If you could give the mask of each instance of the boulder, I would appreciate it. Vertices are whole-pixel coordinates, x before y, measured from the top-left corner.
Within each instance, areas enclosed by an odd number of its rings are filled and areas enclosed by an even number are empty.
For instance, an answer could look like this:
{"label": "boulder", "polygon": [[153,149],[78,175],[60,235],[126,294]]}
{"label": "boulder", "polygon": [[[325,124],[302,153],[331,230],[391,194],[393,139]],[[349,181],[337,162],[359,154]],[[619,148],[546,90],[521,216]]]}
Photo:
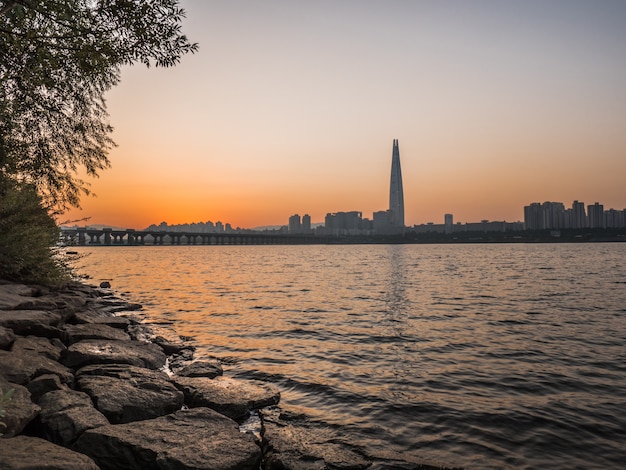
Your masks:
{"label": "boulder", "polygon": [[310,423],[306,418],[299,417],[294,420],[281,420],[278,410],[265,410],[261,413],[264,427],[264,438],[263,445],[264,449],[263,466],[264,470],[304,470],[345,469],[356,470],[370,468],[372,462],[354,447],[345,442],[335,430]]}
{"label": "boulder", "polygon": [[77,371],[77,387],[91,397],[97,409],[105,415],[111,423],[123,423],[154,418],[168,414],[180,409],[183,405],[184,395],[170,381],[165,373],[144,368],[121,364],[87,366]]}
{"label": "boulder", "polygon": [[184,342],[180,336],[176,332],[171,329],[160,326],[159,325],[143,323],[144,324],[132,325],[127,329],[129,333],[135,340],[155,343],[162,347],[166,354],[170,355],[179,353],[182,350],[191,348],[191,346]]}
{"label": "boulder", "polygon": [[67,313],[70,314],[78,310],[86,308],[88,296],[84,294],[81,294],[75,291],[64,290],[55,294],[53,298],[56,305],[56,309],[63,310]]}
{"label": "boulder", "polygon": [[280,393],[276,387],[265,382],[255,381],[234,380],[229,378],[219,377],[212,379],[196,377],[174,377],[172,382],[185,393],[185,403],[190,407],[208,407],[233,419],[239,420],[245,418],[251,410],[277,404],[280,398]]}
{"label": "boulder", "polygon": [[16,340],[12,346],[11,351],[15,353],[29,353],[42,355],[54,361],[59,361],[63,350],[67,348],[57,339],[51,339],[34,336],[29,336],[27,337],[21,337]]}
{"label": "boulder", "polygon": [[120,329],[109,326],[105,324],[95,323],[90,324],[65,325],[61,328],[65,333],[65,340],[66,344],[70,345],[79,341],[87,339],[95,339],[112,340],[129,341],[131,338],[126,332]]}
{"label": "boulder", "polygon": [[23,284],[9,283],[5,283],[4,281],[0,281],[0,310],[15,310],[29,298],[33,297],[33,289]]}
{"label": "boulder", "polygon": [[59,445],[70,446],[84,431],[109,424],[105,416],[94,408],[91,398],[87,394],[72,390],[59,390],[49,392],[41,397],[39,403],[41,407],[40,418],[40,428],[45,438]]}
{"label": "boulder", "polygon": [[48,470],[99,470],[98,466],[90,458],[85,455],[54,444],[43,439],[26,436],[18,436],[8,439],[0,439],[0,467],[4,469],[19,470],[31,470],[35,469]]}
{"label": "boulder", "polygon": [[114,297],[101,297],[96,300],[93,304],[93,308],[104,313],[112,314],[120,312],[142,310],[142,304],[128,302],[118,298]]}
{"label": "boulder", "polygon": [[103,324],[114,328],[125,329],[131,324],[131,320],[125,317],[108,315],[101,313],[97,313],[89,311],[81,311],[75,313],[69,320],[70,323],[77,324]]}
{"label": "boulder", "polygon": [[166,357],[161,348],[154,344],[135,341],[105,340],[97,340],[83,340],[69,346],[64,357],[63,362],[66,366],[75,369],[88,365],[95,364],[128,364],[151,369],[160,369],[165,363]]}
{"label": "boulder", "polygon": [[[41,408],[31,401],[30,392],[24,387],[14,383],[10,383],[0,378],[0,406],[4,411],[4,415],[0,419],[0,423],[5,424],[0,426],[0,434],[4,437],[12,437],[20,433],[28,423],[34,419]],[[0,460],[3,455],[0,452]]]}
{"label": "boulder", "polygon": [[183,367],[187,365],[194,360],[194,351],[191,349],[184,349],[178,353],[170,355],[168,358],[168,363],[174,374],[178,370],[182,369]]}
{"label": "boulder", "polygon": [[69,389],[67,385],[61,383],[59,378],[57,375],[49,374],[45,374],[35,378],[26,384],[26,388],[31,392],[31,398],[34,403],[38,403],[41,397],[48,392],[56,390],[67,390]]}
{"label": "boulder", "polygon": [[94,459],[103,470],[131,469],[194,470],[258,470],[261,458],[260,448],[256,445],[252,436],[239,432],[237,423],[222,415],[206,408],[198,408],[191,410],[178,411],[166,416],[139,422],[105,426],[86,431],[77,441],[75,448]]}
{"label": "boulder", "polygon": [[41,297],[43,292],[41,288],[26,286],[22,284],[8,283],[0,283],[0,310],[44,310],[56,308],[56,302],[52,299],[48,297]]}
{"label": "boulder", "polygon": [[224,375],[222,367],[218,361],[211,361],[199,360],[186,365],[179,369],[173,370],[177,375],[185,377],[204,377],[212,379],[218,376]]}
{"label": "boulder", "polygon": [[12,329],[6,328],[0,325],[0,349],[6,350],[10,349],[16,338],[15,334],[14,334]]}
{"label": "boulder", "polygon": [[8,381],[23,385],[37,377],[46,374],[50,374],[57,375],[62,383],[72,383],[74,378],[72,371],[63,365],[44,356],[27,352],[17,352],[0,350],[0,377],[4,377]]}
{"label": "boulder", "polygon": [[31,335],[49,337],[59,337],[59,330],[55,327],[62,321],[62,315],[58,313],[42,310],[0,310],[0,326],[12,329],[15,334],[25,336]]}

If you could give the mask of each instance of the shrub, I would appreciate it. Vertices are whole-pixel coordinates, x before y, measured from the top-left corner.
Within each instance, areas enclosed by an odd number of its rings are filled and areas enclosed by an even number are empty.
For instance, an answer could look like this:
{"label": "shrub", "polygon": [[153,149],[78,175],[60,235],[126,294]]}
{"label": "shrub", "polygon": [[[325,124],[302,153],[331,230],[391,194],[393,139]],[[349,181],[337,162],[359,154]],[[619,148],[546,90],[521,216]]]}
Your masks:
{"label": "shrub", "polygon": [[11,180],[0,176],[0,278],[18,282],[55,286],[61,284],[69,279],[69,271],[62,258],[57,255],[55,247],[59,237],[59,230],[54,220],[42,205],[41,200],[34,186],[22,183],[17,183]]}

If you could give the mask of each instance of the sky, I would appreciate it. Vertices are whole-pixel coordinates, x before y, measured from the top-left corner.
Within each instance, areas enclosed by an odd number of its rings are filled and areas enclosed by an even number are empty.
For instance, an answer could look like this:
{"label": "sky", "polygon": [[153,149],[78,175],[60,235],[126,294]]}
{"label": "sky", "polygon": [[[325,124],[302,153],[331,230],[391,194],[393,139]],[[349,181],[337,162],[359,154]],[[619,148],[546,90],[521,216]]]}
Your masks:
{"label": "sky", "polygon": [[607,208],[626,209],[626,3],[622,0],[485,0],[481,1],[355,0],[278,1],[274,0],[181,0],[187,13],[182,32],[199,45],[198,53],[184,56],[178,66],[161,70],[138,65],[122,69],[121,83],[106,95],[116,148],[110,152],[111,168],[89,183],[96,197],[84,197],[81,209],[64,214],[68,220],[89,218],[87,223],[139,229],[164,221],[170,224],[213,221],[244,228],[287,224],[290,214],[309,214],[314,222],[322,222],[327,212],[361,211],[364,218],[388,208],[392,142],[398,138],[404,185],[405,224],[443,223],[444,213],[453,213],[455,223],[488,220],[523,221],[523,205],[543,201],[601,203]]}

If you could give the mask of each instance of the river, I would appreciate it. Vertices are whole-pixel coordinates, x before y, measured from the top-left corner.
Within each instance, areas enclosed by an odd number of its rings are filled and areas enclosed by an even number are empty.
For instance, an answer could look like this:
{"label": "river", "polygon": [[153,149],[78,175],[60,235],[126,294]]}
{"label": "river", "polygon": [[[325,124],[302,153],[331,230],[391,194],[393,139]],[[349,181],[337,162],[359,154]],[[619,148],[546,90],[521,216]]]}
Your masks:
{"label": "river", "polygon": [[515,468],[587,469],[624,468],[626,455],[626,243],[605,244],[553,244],[205,246],[80,247],[79,273],[89,275],[94,283],[110,279],[114,290],[143,305],[144,320],[173,326],[180,335],[193,336],[197,357],[218,357],[225,363],[225,375],[271,381],[281,388],[283,408],[307,414],[321,423],[342,426],[348,438],[358,444],[400,452],[438,464],[478,469]]}

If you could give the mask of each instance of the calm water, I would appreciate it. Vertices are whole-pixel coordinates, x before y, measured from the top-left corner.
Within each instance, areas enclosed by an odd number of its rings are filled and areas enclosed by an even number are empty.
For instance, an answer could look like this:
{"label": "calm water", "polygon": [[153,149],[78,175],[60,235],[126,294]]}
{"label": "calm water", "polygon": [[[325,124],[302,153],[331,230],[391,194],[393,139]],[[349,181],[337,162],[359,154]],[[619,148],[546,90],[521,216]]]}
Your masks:
{"label": "calm water", "polygon": [[198,347],[197,356],[217,356],[226,361],[226,374],[272,381],[282,388],[281,407],[306,413],[324,423],[344,425],[350,440],[377,449],[391,449],[436,463],[477,468],[624,468],[626,464],[626,244],[519,245],[229,246],[80,248],[89,255],[81,261],[81,272],[89,274],[95,282],[111,279],[113,288],[142,304],[148,321],[173,324],[179,334],[193,336]]}

